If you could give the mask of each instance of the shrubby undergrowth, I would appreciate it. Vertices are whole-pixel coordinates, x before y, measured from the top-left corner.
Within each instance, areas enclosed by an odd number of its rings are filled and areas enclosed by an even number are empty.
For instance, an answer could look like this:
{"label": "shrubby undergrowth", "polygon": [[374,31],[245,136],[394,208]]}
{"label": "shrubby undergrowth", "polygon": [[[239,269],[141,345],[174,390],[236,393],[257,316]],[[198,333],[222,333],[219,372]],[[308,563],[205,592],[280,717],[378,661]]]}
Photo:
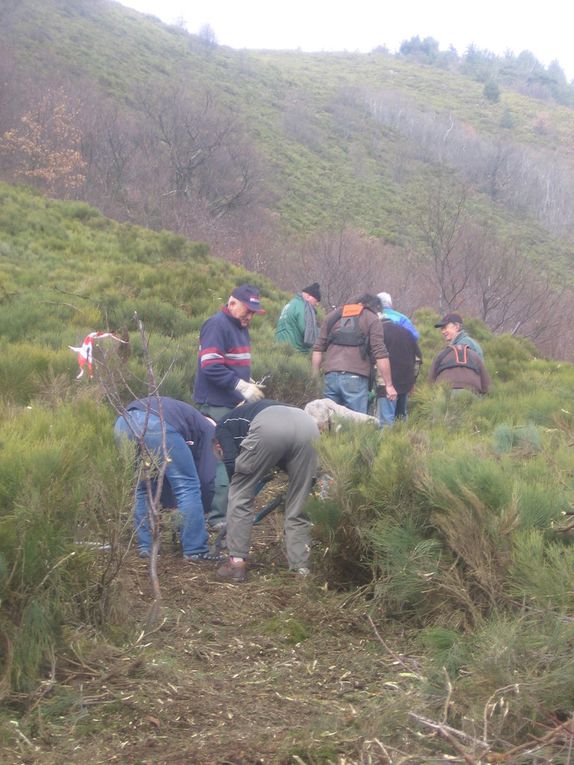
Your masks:
{"label": "shrubby undergrowth", "polygon": [[[574,552],[571,512],[574,474],[574,367],[536,358],[530,344],[507,337],[493,337],[479,324],[470,329],[482,342],[493,384],[490,396],[458,395],[420,380],[412,397],[409,421],[382,432],[372,427],[348,425],[322,436],[319,445],[323,471],[331,477],[327,499],[311,499],[308,509],[315,523],[316,567],[332,587],[358,589],[380,630],[400,624],[418,657],[417,692],[392,712],[399,726],[410,711],[438,715],[443,721],[487,740],[521,741],[541,723],[572,707],[573,594]],[[235,283],[254,280],[261,287],[268,314],[253,321],[254,378],[266,378],[267,396],[299,405],[321,393],[304,358],[273,340],[273,328],[285,296],[261,278],[209,259],[202,246],[173,241],[173,235],[123,227],[75,205],[56,204],[21,190],[0,186],[0,243],[4,256],[0,264],[0,644],[1,692],[26,691],[56,671],[57,656],[68,647],[74,628],[107,629],[122,602],[119,574],[131,532],[132,453],[118,452],[112,440],[113,415],[96,380],[75,380],[77,360],[67,345],[77,345],[89,331],[110,329],[130,336],[129,352],[117,360],[131,384],[121,392],[125,398],[146,393],[145,363],[141,340],[133,330],[133,310],[144,323],[161,393],[191,400],[199,325],[224,302]],[[426,365],[442,344],[429,311],[417,315]],[[104,341],[96,353],[96,366],[118,350]],[[373,736],[379,734],[378,709],[372,720]],[[97,546],[112,545],[104,555]]]}
{"label": "shrubby undergrowth", "polygon": [[[571,707],[574,667],[571,660],[574,557],[571,515],[574,467],[572,428],[574,420],[574,368],[534,359],[529,347],[503,337],[484,340],[487,364],[495,382],[490,396],[479,399],[470,394],[453,397],[448,389],[420,384],[413,396],[410,421],[380,433],[364,427],[323,438],[319,447],[324,467],[333,476],[328,517],[321,513],[318,501],[311,508],[323,539],[330,538],[329,567],[338,586],[369,582],[370,609],[381,625],[400,623],[417,638],[418,650],[423,650],[423,680],[417,705],[420,715],[436,714],[436,718],[487,742],[518,740]],[[357,560],[361,561],[360,580],[357,576]]]}

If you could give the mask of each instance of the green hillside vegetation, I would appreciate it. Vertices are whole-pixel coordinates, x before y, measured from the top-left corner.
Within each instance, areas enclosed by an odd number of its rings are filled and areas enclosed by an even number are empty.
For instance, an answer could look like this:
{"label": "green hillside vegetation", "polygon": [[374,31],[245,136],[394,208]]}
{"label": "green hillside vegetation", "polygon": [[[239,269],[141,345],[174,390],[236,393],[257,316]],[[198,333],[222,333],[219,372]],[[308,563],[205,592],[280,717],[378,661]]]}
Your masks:
{"label": "green hillside vegetation", "polygon": [[[274,323],[287,296],[262,277],[210,257],[205,248],[167,231],[155,232],[109,220],[82,202],[55,202],[26,189],[0,186],[0,642],[3,761],[16,764],[24,755],[47,765],[63,754],[73,764],[97,750],[118,752],[119,741],[165,747],[127,761],[173,762],[182,731],[187,738],[185,712],[158,717],[138,705],[149,683],[171,683],[174,699],[199,697],[207,707],[213,697],[249,693],[249,704],[269,705],[278,692],[285,705],[299,686],[318,699],[342,657],[341,635],[356,653],[355,683],[348,692],[340,679],[335,695],[271,737],[267,728],[227,716],[213,759],[200,746],[208,730],[193,722],[200,739],[185,742],[186,761],[253,763],[266,751],[268,762],[361,764],[378,740],[379,762],[451,760],[457,762],[502,761],[522,763],[567,763],[574,687],[572,597],[574,558],[572,541],[574,369],[571,364],[540,360],[529,342],[491,333],[480,321],[468,321],[469,332],[482,343],[494,387],[488,397],[456,396],[421,379],[413,393],[410,420],[388,431],[349,425],[320,437],[321,468],[332,478],[327,498],[311,497],[308,510],[314,521],[313,580],[296,594],[280,570],[269,565],[272,553],[280,558],[280,538],[257,552],[252,578],[238,593],[192,578],[195,607],[181,600],[185,578],[167,549],[165,623],[142,639],[144,585],[131,548],[132,454],[118,452],[112,438],[113,411],[106,401],[102,371],[112,360],[136,395],[145,392],[145,363],[132,312],[144,322],[161,392],[190,401],[199,325],[222,304],[238,280],[258,283],[267,312],[253,322],[255,377],[270,374],[267,395],[299,405],[320,393],[310,376],[309,361],[273,341]],[[96,328],[129,333],[131,354],[119,358],[115,344],[100,343],[94,380],[76,380],[75,356],[68,348]],[[442,343],[431,310],[416,313],[426,368]],[[258,675],[238,676],[230,667],[245,635],[260,647],[244,661]],[[127,682],[125,702],[108,695],[111,679]],[[105,662],[112,655],[134,661],[118,676]],[[219,642],[228,611],[241,630]],[[98,691],[85,698],[82,689],[87,676],[98,682]],[[135,710],[148,720],[146,733],[133,723]],[[184,666],[198,659],[205,663],[186,676]],[[277,685],[284,664],[289,668],[285,686]],[[235,610],[240,598],[247,619]]]}
{"label": "green hillside vegetation", "polygon": [[[334,53],[252,52],[230,50],[104,0],[85,2],[24,0],[7,6],[2,21],[21,84],[19,100],[32,86],[25,74],[40,71],[53,88],[62,85],[76,107],[84,161],[88,161],[85,186],[55,194],[81,196],[111,216],[209,241],[214,251],[263,272],[288,287],[296,283],[301,242],[318,231],[337,233],[347,226],[398,250],[399,261],[414,253],[424,262],[430,258],[430,241],[420,224],[431,212],[436,179],[447,177],[452,196],[464,197],[468,223],[478,231],[490,231],[501,247],[511,243],[519,258],[532,259],[562,285],[571,285],[571,248],[574,223],[568,201],[572,192],[573,110],[547,95],[544,101],[518,92],[514,85],[542,81],[545,71],[526,55],[501,61],[475,50],[448,66],[427,41],[405,48],[402,55]],[[205,97],[216,111],[204,119],[231,120],[243,147],[228,178],[245,171],[249,190],[239,205],[220,206],[222,185],[206,190],[222,167],[210,169],[197,199],[188,187],[176,195],[169,163],[198,147],[186,144],[174,125],[164,171],[139,182],[123,177],[120,188],[102,188],[104,148],[94,134],[87,140],[82,115],[94,104],[119,109],[108,135],[126,155],[115,158],[129,164],[142,149],[142,137],[134,133],[133,120],[147,126],[146,140],[158,129],[158,114],[171,103],[184,92],[196,114]],[[500,79],[500,97],[495,102],[484,95],[485,72]],[[409,306],[440,305],[436,295],[425,295],[419,286]],[[469,287],[460,299],[475,313],[476,296]],[[201,199],[208,205],[208,221],[197,219]],[[380,268],[390,273],[400,267],[382,259]],[[152,154],[159,164],[166,141]],[[126,141],[140,148],[125,150]]]}

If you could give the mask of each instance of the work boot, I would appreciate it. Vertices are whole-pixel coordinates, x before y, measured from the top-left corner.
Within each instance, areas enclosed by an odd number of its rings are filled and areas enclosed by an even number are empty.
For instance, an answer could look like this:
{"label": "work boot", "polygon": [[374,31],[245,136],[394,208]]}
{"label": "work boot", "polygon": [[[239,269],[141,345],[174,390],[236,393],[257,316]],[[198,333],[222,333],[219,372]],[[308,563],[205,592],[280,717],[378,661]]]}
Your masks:
{"label": "work boot", "polygon": [[234,562],[229,559],[223,565],[218,568],[216,574],[218,579],[234,583],[244,582],[246,578],[247,566],[246,561],[238,561]]}

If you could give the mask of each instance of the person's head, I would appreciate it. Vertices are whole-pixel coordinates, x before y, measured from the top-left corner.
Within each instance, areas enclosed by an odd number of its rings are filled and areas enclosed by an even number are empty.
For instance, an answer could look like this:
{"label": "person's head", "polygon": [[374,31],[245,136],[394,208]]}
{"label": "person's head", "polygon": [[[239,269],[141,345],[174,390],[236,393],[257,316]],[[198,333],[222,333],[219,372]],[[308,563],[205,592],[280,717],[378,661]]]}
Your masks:
{"label": "person's head", "polygon": [[452,343],[460,332],[463,325],[462,317],[457,313],[447,313],[440,321],[434,325],[436,328],[440,328],[442,334],[447,343]]}
{"label": "person's head", "polygon": [[330,407],[329,402],[325,399],[316,399],[305,405],[304,410],[315,422],[320,432],[331,430],[332,422],[332,410]]}
{"label": "person's head", "polygon": [[304,299],[308,302],[313,306],[315,306],[321,302],[321,297],[320,286],[318,282],[314,282],[314,283],[302,289],[301,293]]}
{"label": "person's head", "polygon": [[381,292],[377,294],[377,296],[380,302],[381,308],[382,311],[386,308],[392,308],[392,299],[390,294],[386,292]]}
{"label": "person's head", "polygon": [[257,287],[248,284],[244,284],[235,288],[232,292],[227,304],[227,308],[230,314],[240,323],[242,327],[249,327],[254,314],[262,314],[266,312],[261,308],[259,289]]}
{"label": "person's head", "polygon": [[370,293],[364,293],[351,302],[355,303],[360,304],[366,308],[378,313],[380,305],[379,297]]}

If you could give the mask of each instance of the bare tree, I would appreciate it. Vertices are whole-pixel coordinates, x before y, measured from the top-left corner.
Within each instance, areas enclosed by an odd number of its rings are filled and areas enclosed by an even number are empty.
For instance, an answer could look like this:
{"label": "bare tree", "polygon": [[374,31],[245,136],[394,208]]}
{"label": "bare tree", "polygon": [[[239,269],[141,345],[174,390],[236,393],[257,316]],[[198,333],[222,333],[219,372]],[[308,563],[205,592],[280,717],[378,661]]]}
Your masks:
{"label": "bare tree", "polygon": [[148,337],[138,316],[134,313],[134,317],[142,344],[146,368],[146,380],[148,397],[157,401],[154,410],[160,421],[162,446],[159,454],[150,451],[146,444],[145,437],[148,417],[151,413],[151,405],[147,411],[143,430],[139,432],[132,428],[123,400],[123,395],[128,392],[131,398],[137,398],[125,373],[121,364],[114,363],[109,353],[100,353],[97,365],[98,379],[109,402],[118,415],[123,417],[130,428],[133,439],[137,445],[140,458],[139,467],[141,478],[145,483],[147,496],[148,516],[152,541],[149,562],[149,571],[153,601],[146,620],[147,630],[156,623],[160,615],[162,597],[157,569],[160,537],[161,496],[169,457],[166,441],[166,425],[164,420],[159,392],[159,383],[156,378],[150,355]]}
{"label": "bare tree", "polygon": [[343,225],[340,229],[319,231],[304,241],[290,244],[291,253],[286,257],[277,259],[271,268],[271,275],[288,288],[299,289],[313,279],[317,279],[321,283],[322,302],[325,307],[339,305],[354,295],[373,289],[373,285],[380,283],[382,279],[382,246],[379,240],[367,237],[363,233]]}
{"label": "bare tree", "polygon": [[465,187],[457,187],[451,182],[447,185],[447,176],[442,171],[435,181],[429,184],[426,205],[414,211],[417,216],[415,223],[420,236],[421,243],[428,253],[432,265],[431,276],[435,286],[439,313],[459,307],[461,303],[475,267],[472,250],[468,245],[467,227],[468,221],[466,210],[467,195]]}
{"label": "bare tree", "polygon": [[561,313],[555,310],[560,302],[563,290],[556,288],[547,275],[542,275],[539,270],[524,260],[512,245],[493,245],[483,255],[474,274],[472,287],[478,302],[478,315],[493,332],[507,332],[527,337],[536,340],[548,331],[557,329],[561,320]]}
{"label": "bare tree", "polygon": [[138,165],[143,165],[138,156],[139,152],[138,146],[141,129],[134,118],[118,108],[120,107],[93,93],[89,103],[80,116],[82,135],[82,155],[86,163],[86,199],[96,204],[103,211],[120,219],[128,217],[132,214],[133,201],[132,197],[133,189],[138,183]]}

